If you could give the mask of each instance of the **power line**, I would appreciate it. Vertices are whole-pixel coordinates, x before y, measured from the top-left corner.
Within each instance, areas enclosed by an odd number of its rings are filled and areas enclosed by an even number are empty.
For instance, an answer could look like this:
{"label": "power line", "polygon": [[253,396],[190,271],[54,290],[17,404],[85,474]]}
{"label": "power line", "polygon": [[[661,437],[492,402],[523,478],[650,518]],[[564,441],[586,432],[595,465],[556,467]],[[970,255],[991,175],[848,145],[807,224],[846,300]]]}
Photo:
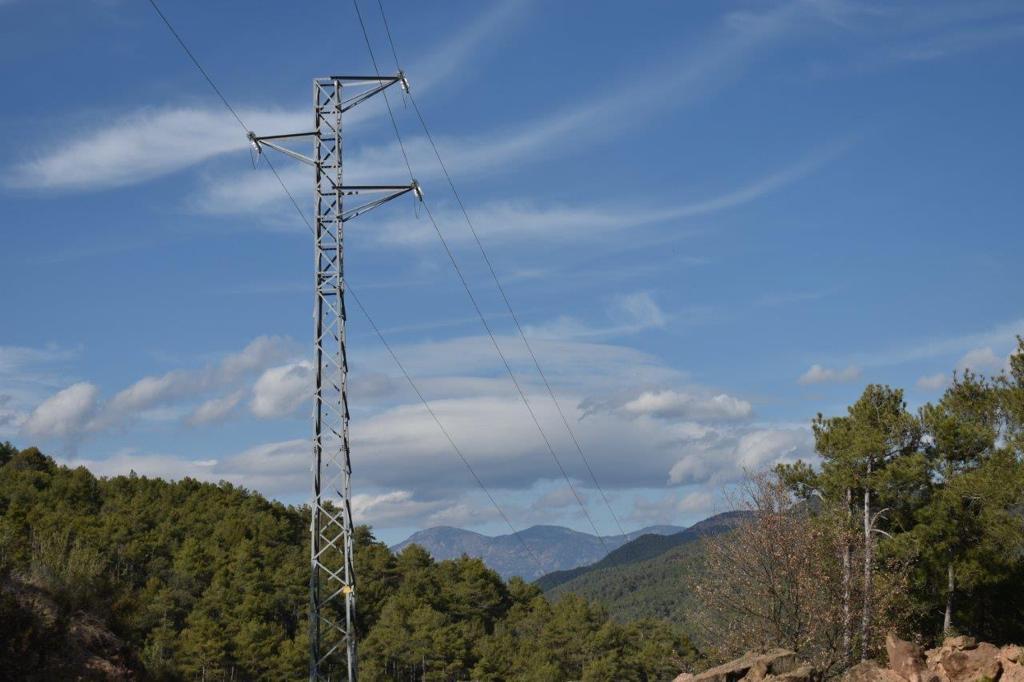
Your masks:
{"label": "power line", "polygon": [[[473,478],[517,539],[534,560],[542,574],[546,571],[541,561],[521,536],[463,453],[448,430],[443,424],[391,346],[359,298],[351,284],[345,280],[346,292],[350,294],[378,338],[387,351],[422,404],[450,444],[453,450],[461,460]],[[312,233],[314,228],[288,188],[281,182],[282,187],[300,217]],[[268,165],[280,182],[280,177],[267,158]]]}
{"label": "power line", "polygon": [[[432,408],[403,364],[376,324],[350,284],[346,281],[346,288],[397,366],[425,408],[444,435],[475,481],[513,534],[533,559],[542,574],[546,572],[545,567],[520,534],[472,466]],[[235,110],[190,49],[154,0],[149,0],[150,4],[194,65],[247,135],[249,130]],[[269,158],[265,157],[266,163],[294,208],[311,233],[315,233],[310,222]]]}
{"label": "power line", "polygon": [[[491,327],[483,313],[455,257],[426,202],[422,200],[425,211],[453,266],[463,286],[495,349],[502,361],[545,445],[570,489],[576,501],[592,529],[606,551],[608,547],[562,463],[558,457],[523,389],[515,376],[510,364],[501,348]],[[414,180],[411,165],[392,109],[386,92],[382,92],[397,140],[410,175],[410,179]],[[357,0],[352,0],[376,75],[381,78],[380,72]]]}
{"label": "power line", "polygon": [[159,16],[165,25],[207,82],[220,99],[224,105],[247,133],[248,129],[243,122],[240,117],[203,67],[154,0],[149,0],[150,4]]}
{"label": "power line", "polygon": [[[411,180],[414,180],[411,164],[397,125],[396,118],[391,107],[389,98],[386,91],[382,92],[392,126]],[[380,79],[381,75],[368,34],[357,0],[352,0],[372,64],[374,68],[375,75]]]}
{"label": "power line", "polygon": [[[473,478],[517,539],[531,556],[543,574],[546,570],[541,561],[521,536],[470,463],[417,385],[376,323],[361,301],[353,287],[345,280],[346,292],[350,294],[378,338],[414,392]],[[314,232],[311,224],[292,194],[282,182],[282,187],[299,215],[311,232]],[[280,177],[271,164],[270,168],[280,182]]]}
{"label": "power line", "polygon": [[461,450],[456,444],[452,436],[429,404],[412,378],[365,308],[353,289],[348,286],[348,291],[380,340],[425,408],[444,435],[453,449],[469,471],[478,485],[484,492],[504,521],[537,565],[542,574],[546,571],[538,557],[521,536],[477,474]]}
{"label": "power line", "polygon": [[[595,474],[587,457],[560,404],[512,306],[509,298],[486,251],[443,159],[412,92],[407,92],[409,99],[442,171],[486,265],[538,373],[542,379],[547,391],[591,478],[602,498],[621,534],[626,534],[617,516]],[[401,71],[401,67],[387,17],[381,0],[377,0],[380,13],[397,70]]]}

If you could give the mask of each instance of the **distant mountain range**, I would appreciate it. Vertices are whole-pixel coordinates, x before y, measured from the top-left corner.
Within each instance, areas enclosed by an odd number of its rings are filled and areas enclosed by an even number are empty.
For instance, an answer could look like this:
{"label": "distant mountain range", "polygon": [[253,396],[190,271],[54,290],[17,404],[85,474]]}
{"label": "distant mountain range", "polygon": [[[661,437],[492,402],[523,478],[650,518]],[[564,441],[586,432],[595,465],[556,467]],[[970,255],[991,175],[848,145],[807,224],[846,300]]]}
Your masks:
{"label": "distant mountain range", "polygon": [[434,527],[415,533],[404,541],[390,548],[397,553],[410,544],[417,544],[423,547],[437,560],[455,558],[464,554],[481,559],[505,578],[517,575],[531,581],[549,573],[568,570],[598,562],[610,552],[632,541],[649,536],[669,536],[686,530],[682,527],[667,525],[652,526],[624,535],[607,536],[602,538],[560,526],[538,525],[519,532],[519,536],[533,552],[543,567],[542,571],[531,556],[525,552],[519,538],[510,534],[491,537],[471,531],[447,526]]}

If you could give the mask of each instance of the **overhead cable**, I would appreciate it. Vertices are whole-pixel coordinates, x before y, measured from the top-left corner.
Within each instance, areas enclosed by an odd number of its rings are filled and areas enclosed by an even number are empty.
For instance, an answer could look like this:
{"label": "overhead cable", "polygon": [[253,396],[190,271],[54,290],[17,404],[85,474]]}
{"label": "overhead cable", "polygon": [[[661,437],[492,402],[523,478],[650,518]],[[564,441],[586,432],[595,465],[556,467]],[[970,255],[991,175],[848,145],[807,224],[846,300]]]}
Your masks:
{"label": "overhead cable", "polygon": [[[532,558],[542,574],[547,571],[536,553],[530,548],[467,459],[420,390],[392,347],[387,341],[350,284],[346,281],[346,288],[397,366],[423,405],[487,498],[513,534]],[[154,0],[147,0],[194,65],[247,135],[249,131],[240,117],[168,19]],[[265,158],[268,166],[292,205],[311,233],[315,233],[314,228],[269,158]]]}
{"label": "overhead cable", "polygon": [[[438,147],[412,92],[406,93],[422,128],[481,255],[512,319],[520,337],[560,417],[562,422],[603,501],[621,534],[626,534],[578,439],[563,410],[514,309],[489,256],[470,217],[467,209],[448,169],[441,155]],[[377,0],[380,13],[396,67],[401,73],[402,70],[386,13],[381,0]]]}
{"label": "overhead cable", "polygon": [[[440,229],[426,201],[421,201],[428,217],[440,241],[495,349],[502,361],[517,391],[544,443],[587,521],[604,548],[608,552],[608,546],[603,535],[599,531],[576,488],[573,484],[564,466],[555,451],[524,391],[515,375],[507,358],[502,350],[490,325],[483,313],[446,239]],[[411,179],[415,177],[386,91],[382,92],[397,140]],[[352,0],[376,75],[380,79],[381,75],[357,0]]]}

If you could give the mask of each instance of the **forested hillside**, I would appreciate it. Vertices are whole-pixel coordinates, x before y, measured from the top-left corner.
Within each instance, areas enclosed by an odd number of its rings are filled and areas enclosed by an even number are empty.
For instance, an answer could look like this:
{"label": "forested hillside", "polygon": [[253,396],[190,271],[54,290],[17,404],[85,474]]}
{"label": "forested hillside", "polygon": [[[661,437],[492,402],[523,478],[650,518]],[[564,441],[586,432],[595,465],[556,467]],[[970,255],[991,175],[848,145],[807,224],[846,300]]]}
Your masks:
{"label": "forested hillside", "polygon": [[[207,680],[302,679],[307,673],[306,609],[308,577],[307,510],[280,504],[226,483],[172,482],[135,476],[98,479],[85,469],[64,468],[32,447],[21,451],[0,443],[0,668],[8,679],[108,679],[133,672],[144,680]],[[575,596],[551,602],[537,588],[515,578],[506,583],[479,560],[466,558],[437,562],[415,544],[396,555],[361,527],[355,556],[359,587],[358,619],[362,679],[373,680],[407,679],[670,680],[694,653],[682,633],[669,624],[650,620],[622,625],[610,620],[602,607]]]}
{"label": "forested hillside", "polygon": [[567,594],[573,594],[602,603],[614,618],[621,621],[651,617],[669,620],[686,630],[691,624],[691,617],[696,607],[692,587],[702,568],[702,544],[697,540],[678,545],[652,558],[596,568],[545,589],[546,594],[556,600]]}
{"label": "forested hillside", "polygon": [[536,581],[537,586],[544,590],[549,591],[571,581],[581,586],[585,583],[579,579],[586,575],[614,567],[625,566],[642,562],[658,557],[680,546],[694,542],[702,538],[729,531],[746,515],[741,511],[731,511],[715,515],[679,532],[671,534],[644,534],[614,550],[597,562],[573,569],[549,573]]}

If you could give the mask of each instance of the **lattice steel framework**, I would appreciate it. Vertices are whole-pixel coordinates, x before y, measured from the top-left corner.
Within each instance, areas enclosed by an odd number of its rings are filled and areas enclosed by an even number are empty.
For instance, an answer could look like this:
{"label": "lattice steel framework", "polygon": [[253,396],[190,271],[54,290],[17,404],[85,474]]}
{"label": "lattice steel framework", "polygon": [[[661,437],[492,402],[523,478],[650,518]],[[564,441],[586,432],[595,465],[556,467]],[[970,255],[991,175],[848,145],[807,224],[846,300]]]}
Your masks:
{"label": "lattice steel framework", "polygon": [[[314,129],[309,132],[264,136],[248,135],[258,153],[266,147],[313,166],[315,211],[314,234],[314,364],[316,371],[313,398],[313,498],[311,507],[310,642],[309,680],[357,679],[357,662],[355,625],[356,581],[353,566],[353,525],[351,511],[351,467],[348,405],[344,260],[344,228],[347,221],[409,192],[423,199],[417,182],[406,185],[343,185],[343,113],[397,83],[407,90],[409,86],[403,74],[386,77],[335,76],[313,80]],[[283,145],[284,141],[312,137],[313,153],[312,158]],[[371,195],[352,208],[345,208],[345,198]]]}

